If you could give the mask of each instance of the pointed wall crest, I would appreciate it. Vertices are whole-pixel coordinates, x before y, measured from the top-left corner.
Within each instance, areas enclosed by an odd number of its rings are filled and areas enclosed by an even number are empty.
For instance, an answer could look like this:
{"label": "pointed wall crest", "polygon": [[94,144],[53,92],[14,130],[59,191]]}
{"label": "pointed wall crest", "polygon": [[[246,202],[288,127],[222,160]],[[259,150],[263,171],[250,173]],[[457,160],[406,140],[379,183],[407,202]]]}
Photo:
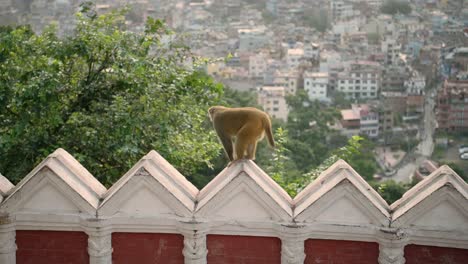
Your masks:
{"label": "pointed wall crest", "polygon": [[437,230],[440,231],[444,230],[448,231],[456,229],[465,229],[468,237],[468,185],[452,170],[447,166],[442,166],[407,192],[403,197],[391,205],[392,210],[394,210],[392,218],[392,226],[396,227],[409,226],[415,226],[420,228]]}
{"label": "pointed wall crest", "polygon": [[138,216],[143,217],[170,218],[178,215],[187,217],[191,216],[194,209],[194,202],[198,189],[194,186],[170,164],[155,151],[151,151],[145,156],[112,186],[104,196],[104,199],[98,211],[98,215],[109,216],[129,216],[134,217]]}
{"label": "pointed wall crest", "polygon": [[62,149],[57,149],[36,167],[12,189],[10,194],[1,205],[0,210],[7,213],[28,212],[38,211],[53,212],[57,214],[64,213],[80,213],[84,212],[93,215],[99,204],[100,197],[105,193],[106,188],[98,181],[75,159],[67,152]]}
{"label": "pointed wall crest", "polygon": [[1,174],[0,175],[0,203],[2,202],[5,197],[9,195],[10,191],[14,188],[14,185],[5,177]]}
{"label": "pointed wall crest", "polygon": [[252,161],[248,160],[243,160],[233,164],[226,168],[207,185],[200,192],[197,198],[198,203],[195,213],[196,217],[222,220],[251,221],[256,222],[263,221],[267,222],[276,221],[286,221],[290,220],[292,215],[291,205],[291,199],[287,193]]}
{"label": "pointed wall crest", "polygon": [[347,222],[349,224],[362,224],[387,225],[390,218],[387,204],[373,188],[343,160],[339,160],[324,172],[314,181],[310,184],[300,193],[294,199],[295,208],[294,215],[295,220],[299,222],[311,222],[332,223],[335,221]]}

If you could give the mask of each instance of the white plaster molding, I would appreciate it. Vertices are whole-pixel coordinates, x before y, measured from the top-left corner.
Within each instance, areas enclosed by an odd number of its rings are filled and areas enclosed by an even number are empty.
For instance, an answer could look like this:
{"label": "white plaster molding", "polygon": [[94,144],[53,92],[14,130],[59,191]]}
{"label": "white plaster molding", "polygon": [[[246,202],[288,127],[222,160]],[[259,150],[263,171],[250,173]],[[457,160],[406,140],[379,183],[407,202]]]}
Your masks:
{"label": "white plaster molding", "polygon": [[14,188],[14,185],[5,177],[1,174],[0,175],[0,203],[2,202],[5,197],[9,195],[10,191]]}
{"label": "white plaster molding", "polygon": [[293,199],[293,203],[295,207],[294,214],[294,218],[299,215],[328,192],[337,186],[344,180],[346,180],[356,188],[358,192],[365,196],[368,204],[376,208],[382,216],[382,221],[385,218],[390,218],[389,206],[383,198],[347,163],[343,160],[339,160],[329,168],[323,172],[321,174],[318,178],[311,183]]}
{"label": "white plaster molding", "polygon": [[113,250],[112,245],[111,225],[107,221],[103,220],[98,220],[90,219],[81,223],[84,230],[88,236],[88,252],[90,259],[90,264],[112,264],[112,254]]}
{"label": "white plaster molding", "polygon": [[206,264],[208,251],[206,242],[207,234],[209,227],[206,223],[190,222],[179,222],[178,226],[180,233],[182,233],[184,237],[184,246],[183,251],[184,259],[184,263],[189,264]]}
{"label": "white plaster molding", "polygon": [[[159,198],[163,200],[180,215],[191,216],[194,209],[194,205],[195,197],[198,193],[198,189],[194,186],[170,164],[155,151],[151,151],[138,162],[123,176],[113,185],[103,197],[104,199],[99,208],[99,212],[107,215],[115,213],[124,200],[138,191],[134,185],[142,182],[151,189]],[[160,191],[165,193],[159,193]]]}
{"label": "white plaster molding", "polygon": [[170,219],[182,217],[191,217],[194,204],[192,203],[192,209],[187,208],[172,192],[159,182],[156,178],[152,176],[143,168],[142,168],[134,175],[112,195],[110,199],[106,200],[98,209],[98,217],[135,218],[161,218]]}
{"label": "white plaster molding", "polygon": [[[101,197],[107,189],[96,179],[75,159],[63,149],[58,149],[50,155],[36,167],[11,190],[11,194],[4,200],[0,207],[1,212],[16,212],[19,208],[16,207],[25,202],[26,197],[33,200],[35,199],[33,190],[38,189],[35,185],[43,183],[44,177],[49,181],[45,182],[61,193],[82,210],[93,215],[99,203]],[[49,202],[53,204],[62,202],[57,200]],[[47,195],[45,191],[42,195]]]}
{"label": "white plaster molding", "polygon": [[306,257],[305,250],[305,243],[306,237],[304,231],[304,226],[301,225],[292,224],[288,225],[282,225],[277,227],[278,233],[281,240],[281,264],[300,264],[304,263]]}
{"label": "white plaster molding", "polygon": [[333,186],[333,188],[326,188],[327,192],[316,191],[322,194],[313,200],[307,200],[308,207],[297,213],[294,218],[297,223],[319,223],[340,225],[361,226],[389,226],[390,217],[382,213],[372,202],[368,200],[366,196],[347,179],[344,179]]}
{"label": "white plaster molding", "polygon": [[26,215],[30,215],[34,218],[43,216],[54,215],[62,215],[70,217],[73,216],[77,219],[85,215],[90,216],[95,216],[96,212],[96,208],[79,194],[76,189],[69,185],[53,172],[47,168],[43,168],[34,175],[38,175],[31,178],[17,190],[6,199],[0,206],[0,211],[9,214],[11,218],[16,220],[16,215],[23,215],[23,220]]}
{"label": "white plaster molding", "polygon": [[393,213],[393,219],[395,219],[425,198],[429,196],[434,192],[444,186],[448,184],[452,186],[464,197],[468,200],[468,186],[461,177],[456,174],[451,168],[446,165],[439,168],[430,175],[425,178],[409,190],[398,200],[393,203],[390,207]]}
{"label": "white plaster molding", "polygon": [[260,221],[265,223],[277,221],[290,221],[292,213],[290,198],[285,191],[268,176],[263,172],[250,160],[240,160],[224,170],[204,188],[200,192],[197,198],[198,203],[195,212],[195,217],[202,219],[206,218],[217,221],[223,219],[226,221],[237,220],[244,222]]}
{"label": "white plaster molding", "polygon": [[0,263],[5,264],[16,264],[16,253],[17,247],[15,241],[16,235],[16,231],[14,226],[8,216],[1,216],[0,219]]}
{"label": "white plaster molding", "polygon": [[267,224],[278,221],[287,221],[291,217],[275,203],[267,193],[256,185],[252,179],[244,173],[243,173],[235,178],[207,203],[206,203],[195,212],[195,217],[204,220],[218,221],[223,220],[227,222],[234,222],[243,223],[254,222]]}
{"label": "white plaster molding", "polygon": [[379,250],[379,255],[378,260],[379,264],[405,264],[404,251],[405,246],[409,243],[409,234],[407,230],[390,228],[382,228],[378,234]]}

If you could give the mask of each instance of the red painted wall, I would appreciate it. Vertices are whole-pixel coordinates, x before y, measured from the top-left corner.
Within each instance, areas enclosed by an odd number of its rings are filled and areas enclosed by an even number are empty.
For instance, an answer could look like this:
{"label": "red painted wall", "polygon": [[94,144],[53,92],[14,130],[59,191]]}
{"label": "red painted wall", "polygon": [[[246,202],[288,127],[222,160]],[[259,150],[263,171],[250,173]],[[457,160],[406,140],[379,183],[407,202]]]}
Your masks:
{"label": "red painted wall", "polygon": [[406,264],[463,264],[468,263],[468,249],[447,248],[430,246],[414,245],[413,244],[405,247],[404,254],[405,254]]}
{"label": "red painted wall", "polygon": [[112,233],[112,241],[113,249],[112,258],[113,264],[127,264],[131,263],[146,264],[162,263],[167,264],[184,264],[184,258],[182,253],[183,247],[183,236],[179,234],[142,233]]}
{"label": "red painted wall", "polygon": [[89,256],[87,252],[88,236],[83,232],[53,231],[24,231],[18,230],[16,233],[16,242],[18,249],[16,253],[17,263],[18,264],[85,264],[89,263]]}
{"label": "red painted wall", "polygon": [[240,236],[216,235],[207,235],[207,243],[208,253],[207,260],[208,264],[216,264],[220,263],[225,264],[281,264],[281,239],[274,237],[262,237]]}
{"label": "red painted wall", "polygon": [[374,264],[378,263],[379,248],[378,243],[370,242],[347,241],[335,240],[330,240],[310,239],[305,241],[305,249],[306,257],[305,262],[306,264],[319,263],[348,264]]}

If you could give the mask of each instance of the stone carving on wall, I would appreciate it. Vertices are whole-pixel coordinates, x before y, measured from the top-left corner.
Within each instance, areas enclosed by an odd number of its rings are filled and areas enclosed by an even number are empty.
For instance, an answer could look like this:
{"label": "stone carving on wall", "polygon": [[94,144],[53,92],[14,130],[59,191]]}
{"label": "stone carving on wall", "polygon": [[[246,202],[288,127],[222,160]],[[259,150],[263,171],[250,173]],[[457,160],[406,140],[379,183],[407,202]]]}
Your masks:
{"label": "stone carving on wall", "polygon": [[304,250],[304,240],[290,239],[282,239],[282,250],[281,254],[282,258],[282,263],[289,264],[297,264],[304,263],[304,261],[306,256]]}
{"label": "stone carving on wall", "polygon": [[208,252],[206,244],[206,234],[200,233],[196,231],[192,233],[184,236],[184,245],[183,254],[186,260],[186,262],[194,264],[197,263],[197,264],[202,263],[206,263],[206,257]]}

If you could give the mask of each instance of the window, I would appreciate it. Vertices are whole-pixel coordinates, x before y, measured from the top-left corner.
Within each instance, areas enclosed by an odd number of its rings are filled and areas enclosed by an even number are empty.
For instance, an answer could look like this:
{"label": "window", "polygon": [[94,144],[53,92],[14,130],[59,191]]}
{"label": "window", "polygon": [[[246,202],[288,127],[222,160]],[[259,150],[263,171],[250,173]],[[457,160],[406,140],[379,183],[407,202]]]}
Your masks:
{"label": "window", "polygon": [[355,83],[360,83],[360,80],[356,80]]}
{"label": "window", "polygon": [[306,85],[309,86],[310,84],[310,82],[308,81],[306,81]]}
{"label": "window", "polygon": [[279,104],[279,101],[278,100],[274,100],[273,103],[275,105]]}
{"label": "window", "polygon": [[374,80],[372,80],[371,83],[374,84],[377,82]]}
{"label": "window", "polygon": [[343,80],[341,80],[340,83],[343,84],[346,82]]}
{"label": "window", "polygon": [[367,92],[363,92],[362,94],[363,96],[367,96]]}
{"label": "window", "polygon": [[355,88],[356,90],[360,90],[360,86],[356,86]]}
{"label": "window", "polygon": [[277,112],[278,110],[279,112],[279,108],[275,107],[274,106],[273,111]]}
{"label": "window", "polygon": [[371,96],[375,96],[375,92],[371,92],[370,94]]}

